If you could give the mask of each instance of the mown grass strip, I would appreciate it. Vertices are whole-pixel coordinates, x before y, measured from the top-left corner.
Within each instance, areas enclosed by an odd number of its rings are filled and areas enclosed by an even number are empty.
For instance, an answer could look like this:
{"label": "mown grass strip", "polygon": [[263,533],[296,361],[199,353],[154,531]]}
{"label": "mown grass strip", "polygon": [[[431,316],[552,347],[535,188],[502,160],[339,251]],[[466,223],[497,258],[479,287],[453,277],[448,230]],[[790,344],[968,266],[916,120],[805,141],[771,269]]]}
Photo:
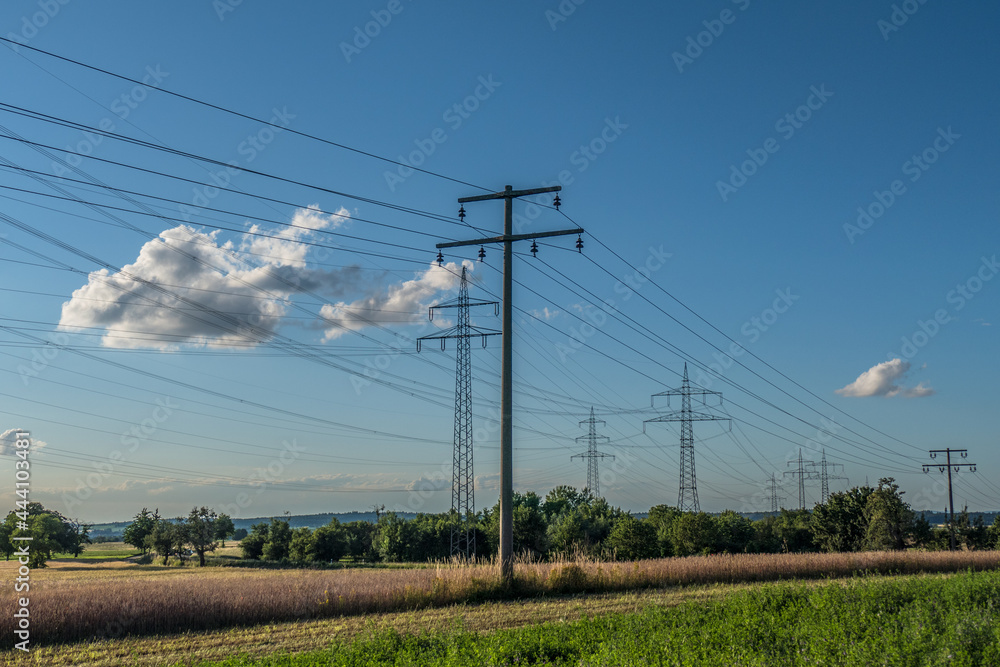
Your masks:
{"label": "mown grass strip", "polygon": [[968,573],[946,578],[866,579],[813,586],[802,584],[775,584],[747,590],[708,604],[689,603],[676,608],[650,609],[640,613],[611,615],[484,634],[465,631],[438,631],[407,635],[394,630],[379,631],[322,651],[257,659],[237,657],[220,662],[200,663],[200,667],[300,667],[326,665],[554,665],[744,665],[748,667],[786,665],[939,665],[972,666],[1000,664],[1000,573]]}

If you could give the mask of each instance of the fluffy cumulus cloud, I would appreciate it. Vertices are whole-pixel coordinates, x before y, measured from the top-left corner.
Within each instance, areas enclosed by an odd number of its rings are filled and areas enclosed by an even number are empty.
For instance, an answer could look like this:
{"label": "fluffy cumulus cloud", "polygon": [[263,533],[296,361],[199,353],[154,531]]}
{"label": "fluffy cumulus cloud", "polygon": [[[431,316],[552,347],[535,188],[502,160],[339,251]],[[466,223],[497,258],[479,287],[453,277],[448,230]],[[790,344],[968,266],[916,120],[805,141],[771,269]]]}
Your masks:
{"label": "fluffy cumulus cloud", "polygon": [[[63,304],[59,328],[66,331],[105,330],[102,342],[106,347],[172,349],[183,346],[244,347],[269,340],[289,309],[291,296],[306,289],[327,298],[339,298],[366,288],[367,282],[358,265],[327,271],[307,268],[305,255],[312,246],[296,242],[314,237],[317,230],[341,227],[348,218],[344,208],[334,215],[323,214],[314,208],[296,210],[290,227],[281,228],[270,238],[245,234],[236,246],[232,241],[220,242],[218,231],[206,233],[184,225],[162,232],[159,237],[142,245],[136,260],[115,273],[105,269],[91,273],[86,284],[74,291],[70,300]],[[256,224],[248,231],[261,232]],[[236,250],[255,253],[249,256]]]}
{"label": "fluffy cumulus cloud", "polygon": [[342,208],[330,215],[312,206],[295,210],[290,225],[274,230],[250,224],[242,236],[224,242],[219,231],[205,232],[183,224],[167,231],[143,245],[134,261],[115,272],[104,269],[91,273],[86,284],[73,292],[71,299],[63,304],[60,325],[62,331],[103,331],[102,344],[107,347],[171,350],[189,346],[231,348],[254,346],[270,341],[286,318],[296,295],[305,292],[324,302],[319,315],[324,319],[314,326],[322,329],[324,342],[372,324],[407,324],[425,319],[427,306],[436,301],[442,291],[456,288],[461,265],[432,266],[410,280],[389,284],[385,274],[372,273],[356,265],[330,270],[309,267],[314,247],[302,241],[322,240],[321,231],[341,228],[351,220],[349,212]]}
{"label": "fluffy cumulus cloud", "polygon": [[[410,280],[391,285],[383,290],[352,302],[343,301],[324,305],[320,312],[325,330],[324,341],[333,340],[352,330],[359,330],[367,326],[412,323],[424,320],[427,316],[427,309],[442,291],[451,290],[457,287],[462,266],[450,262],[442,266],[432,263],[429,268]],[[464,264],[470,272],[474,266],[470,261]]]}
{"label": "fluffy cumulus cloud", "polygon": [[911,397],[925,397],[933,394],[934,390],[922,382],[913,387],[904,386],[900,382],[910,369],[910,364],[897,358],[876,365],[859,375],[855,381],[836,391],[840,395],[848,397],[865,397],[878,396],[891,397],[896,396]]}
{"label": "fluffy cumulus cloud", "polygon": [[314,236],[318,230],[332,230],[342,227],[349,219],[349,212],[343,207],[334,214],[323,214],[316,205],[296,210],[289,227],[283,227],[276,233],[257,224],[252,224],[243,240],[242,249],[257,254],[262,261],[278,266],[304,267],[310,246],[301,242]]}
{"label": "fluffy cumulus cloud", "polygon": [[[0,457],[10,456],[14,456],[16,449],[15,443],[17,439],[17,432],[25,432],[20,429],[8,429],[0,434]],[[45,442],[31,437],[31,443],[30,452],[35,452],[47,445]]]}

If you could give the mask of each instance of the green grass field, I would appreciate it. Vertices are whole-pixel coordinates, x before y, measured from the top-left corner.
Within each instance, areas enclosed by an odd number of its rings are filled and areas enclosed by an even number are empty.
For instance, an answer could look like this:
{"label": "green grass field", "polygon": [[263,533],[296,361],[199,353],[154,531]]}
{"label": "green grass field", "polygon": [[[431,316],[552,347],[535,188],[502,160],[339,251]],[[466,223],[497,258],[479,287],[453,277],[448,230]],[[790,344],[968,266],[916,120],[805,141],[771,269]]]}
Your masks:
{"label": "green grass field", "polygon": [[406,634],[393,630],[377,631],[322,651],[257,659],[237,657],[218,662],[200,662],[201,667],[311,667],[321,665],[684,665],[731,665],[772,667],[788,665],[948,665],[959,666],[1000,665],[1000,573],[966,573],[947,577],[864,578],[820,585],[798,584],[767,584],[708,602],[689,602],[673,608],[652,608],[640,613],[616,614],[487,633],[458,630]]}

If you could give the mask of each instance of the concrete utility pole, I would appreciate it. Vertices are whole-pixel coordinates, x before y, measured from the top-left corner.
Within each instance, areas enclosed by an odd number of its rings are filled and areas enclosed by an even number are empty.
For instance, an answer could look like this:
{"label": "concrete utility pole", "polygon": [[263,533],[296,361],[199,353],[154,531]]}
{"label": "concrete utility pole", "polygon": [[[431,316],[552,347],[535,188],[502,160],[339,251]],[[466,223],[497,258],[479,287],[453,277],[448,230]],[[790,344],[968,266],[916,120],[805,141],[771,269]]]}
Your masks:
{"label": "concrete utility pole", "polygon": [[[561,186],[556,186],[526,190],[514,190],[508,184],[502,192],[457,199],[460,204],[497,199],[503,199],[505,204],[504,231],[502,236],[471,240],[436,244],[439,262],[443,260],[440,250],[445,248],[502,243],[504,250],[503,267],[502,324],[501,432],[500,511],[499,557],[502,581],[509,589],[513,583],[513,552],[512,413],[512,273],[513,256],[512,244],[517,241],[575,234],[580,235],[584,230],[579,228],[567,230],[529,234],[513,234],[513,200],[520,197],[561,191]],[[462,206],[458,215],[464,219],[465,212]],[[577,247],[582,249],[582,241],[578,240]]]}
{"label": "concrete utility pole", "polygon": [[954,527],[954,508],[952,484],[952,468],[956,473],[960,472],[963,467],[967,467],[971,472],[976,472],[976,464],[970,463],[960,463],[952,464],[951,459],[951,454],[954,453],[960,454],[961,458],[967,458],[967,450],[947,448],[943,450],[929,450],[930,458],[935,459],[940,452],[946,454],[946,463],[944,466],[940,465],[928,464],[923,464],[923,472],[928,473],[932,467],[937,467],[940,473],[947,471],[948,477],[949,505],[949,516],[950,550],[955,551],[956,545]]}

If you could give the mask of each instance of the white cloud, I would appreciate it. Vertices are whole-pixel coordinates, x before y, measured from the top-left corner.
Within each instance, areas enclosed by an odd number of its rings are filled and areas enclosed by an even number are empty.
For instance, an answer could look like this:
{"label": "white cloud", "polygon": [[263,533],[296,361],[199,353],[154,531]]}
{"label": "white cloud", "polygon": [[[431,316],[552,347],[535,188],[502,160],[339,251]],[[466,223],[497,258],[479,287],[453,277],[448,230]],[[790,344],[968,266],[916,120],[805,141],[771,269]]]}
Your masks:
{"label": "white cloud", "polygon": [[[339,209],[336,214],[324,214],[319,211],[318,205],[312,205],[306,208],[296,210],[289,227],[283,227],[276,233],[257,224],[251,225],[243,240],[242,249],[263,256],[261,260],[276,266],[287,266],[304,267],[310,246],[298,242],[314,235],[315,231],[336,229],[344,225],[349,219],[349,212],[344,208]],[[262,231],[268,236],[255,236]]]}
{"label": "white cloud", "polygon": [[[9,429],[0,434],[0,457],[7,456],[14,456],[17,449],[15,445],[18,432],[26,432],[21,429]],[[29,459],[32,453],[46,446],[46,442],[31,437],[31,446],[29,449]]]}
{"label": "white cloud", "polygon": [[290,306],[290,296],[304,290],[315,291],[332,298],[369,289],[359,267],[355,266],[329,271],[306,268],[305,261],[309,246],[294,241],[306,239],[320,229],[330,229],[343,225],[349,213],[343,208],[335,215],[324,215],[310,208],[296,210],[292,220],[298,226],[277,231],[277,239],[243,236],[239,248],[268,256],[255,258],[252,266],[235,255],[233,242],[219,243],[219,232],[205,233],[184,225],[162,232],[158,238],[143,244],[136,260],[115,274],[105,269],[90,274],[87,284],[73,292],[71,300],[63,304],[59,328],[70,331],[91,327],[107,330],[101,341],[105,347],[175,349],[183,345],[226,347],[253,345],[272,337]]}
{"label": "white cloud", "polygon": [[910,369],[910,364],[897,358],[892,360],[880,363],[859,375],[855,381],[840,389],[836,390],[837,394],[848,397],[894,396],[913,397],[925,397],[933,394],[934,390],[922,382],[914,387],[908,387],[898,384],[898,380],[902,379]]}
{"label": "white cloud", "polygon": [[[370,296],[348,303],[343,301],[321,307],[320,315],[324,320],[324,342],[338,338],[349,330],[359,330],[367,326],[418,322],[427,317],[427,309],[441,291],[454,289],[458,284],[461,266],[450,262],[442,267],[433,262],[429,268],[414,279],[391,285],[386,289]],[[474,264],[466,261],[465,266],[471,272]]]}
{"label": "white cloud", "polygon": [[561,311],[557,309],[550,309],[546,306],[541,309],[534,309],[529,312],[535,317],[547,321],[551,320],[561,313]]}

